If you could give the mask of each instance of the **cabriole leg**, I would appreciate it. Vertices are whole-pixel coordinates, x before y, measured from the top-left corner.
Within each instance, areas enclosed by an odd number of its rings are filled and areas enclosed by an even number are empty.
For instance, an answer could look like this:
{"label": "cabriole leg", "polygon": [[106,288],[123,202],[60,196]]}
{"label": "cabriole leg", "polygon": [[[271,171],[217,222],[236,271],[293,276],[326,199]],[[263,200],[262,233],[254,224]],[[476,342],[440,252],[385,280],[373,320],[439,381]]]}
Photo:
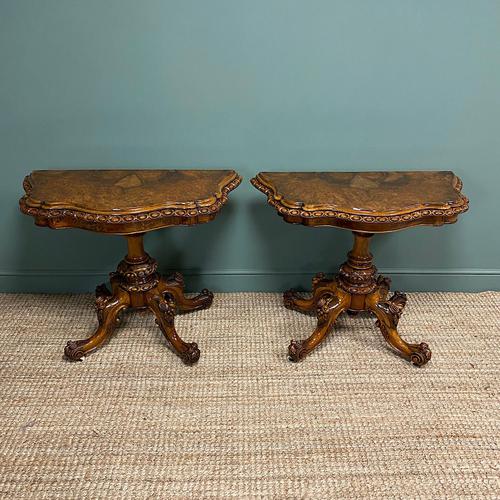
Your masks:
{"label": "cabriole leg", "polygon": [[95,333],[87,339],[75,341],[68,341],[64,351],[66,357],[73,361],[79,360],[89,353],[93,351],[109,338],[117,325],[119,313],[129,306],[129,298],[127,293],[120,293],[111,296],[110,292],[102,285],[95,290],[97,295],[96,302],[96,307],[99,325]]}
{"label": "cabriole leg", "polygon": [[327,280],[324,273],[317,273],[312,280],[312,289],[313,295],[309,298],[305,298],[301,296],[294,290],[289,290],[283,293],[283,298],[284,306],[288,309],[307,314],[315,311],[317,301],[315,297],[315,293],[319,286],[330,283],[332,281]]}
{"label": "cabriole leg", "polygon": [[397,330],[397,326],[404,307],[407,300],[406,295],[400,292],[395,292],[389,300],[374,302],[369,302],[370,310],[376,315],[377,319],[376,325],[379,327],[386,341],[407,359],[417,366],[424,366],[431,358],[431,352],[427,343],[414,344],[410,344],[404,341],[400,336]]}
{"label": "cabriole leg", "polygon": [[341,291],[336,292],[333,288],[333,290],[323,291],[317,300],[317,317],[318,315],[317,325],[313,333],[306,339],[302,341],[292,340],[289,347],[288,352],[289,360],[298,362],[321,343],[331,330],[336,320],[341,313],[346,310],[349,304],[349,296]]}
{"label": "cabriole leg", "polygon": [[148,294],[147,301],[149,309],[153,312],[156,317],[156,322],[159,327],[166,338],[184,362],[189,365],[196,363],[199,359],[200,355],[200,351],[196,343],[186,343],[177,334],[174,323],[175,310],[176,306],[174,301],[170,298],[166,299],[153,292]]}
{"label": "cabriole leg", "polygon": [[158,289],[161,294],[170,294],[174,300],[176,309],[181,313],[185,313],[209,308],[213,301],[213,293],[207,289],[203,289],[198,295],[190,298],[186,297],[184,293],[184,281],[183,276],[179,273],[174,273],[173,275],[165,279],[161,279],[159,284]]}

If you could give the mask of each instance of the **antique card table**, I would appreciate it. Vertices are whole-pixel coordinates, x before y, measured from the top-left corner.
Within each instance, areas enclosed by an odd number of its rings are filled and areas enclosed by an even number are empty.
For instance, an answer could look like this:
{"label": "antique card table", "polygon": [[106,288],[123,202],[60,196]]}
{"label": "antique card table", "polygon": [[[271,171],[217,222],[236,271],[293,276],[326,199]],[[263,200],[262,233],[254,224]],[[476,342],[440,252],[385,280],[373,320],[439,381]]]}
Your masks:
{"label": "antique card table", "polygon": [[397,291],[388,299],[390,279],[377,274],[369,248],[370,239],[376,233],[390,232],[418,225],[439,225],[456,222],[458,214],[468,210],[468,199],[460,192],[462,185],[461,180],[450,171],[414,171],[410,172],[282,172],[276,173],[262,172],[250,181],[255,187],[267,195],[268,201],[287,222],[309,226],[330,226],[353,230],[354,244],[338,274],[332,281],[321,272],[312,279],[312,298],[304,298],[291,290],[284,293],[284,307],[304,313],[317,312],[317,326],[310,337],[302,341],[292,340],[289,349],[289,360],[299,361],[321,343],[330,331],[339,315],[344,311],[353,314],[363,311],[370,311],[377,317],[376,324],[380,329],[386,341],[407,359],[419,367],[431,360],[431,351],[426,343],[410,344],[402,339],[397,330],[399,320],[407,300],[406,295]]}
{"label": "antique card table", "polygon": [[111,292],[104,284],[96,288],[96,309],[99,324],[93,336],[87,339],[67,342],[64,353],[71,360],[79,360],[102,344],[112,333],[119,320],[120,313],[127,309],[148,309],[155,315],[157,323],[164,335],[186,364],[193,364],[199,359],[200,353],[197,344],[184,342],[175,331],[174,316],[177,312],[188,312],[210,307],[214,295],[205,289],[194,298],[187,298],[184,294],[183,278],[178,272],[165,279],[158,274],[156,261],[144,251],[143,236],[147,232],[170,226],[204,223],[213,219],[228,199],[228,193],[239,185],[242,178],[233,170],[41,170],[33,172],[25,178],[23,186],[26,193],[20,200],[21,211],[34,217],[36,225],[57,229],[66,228],[79,228],[98,232],[126,236],[129,252],[119,264],[116,272],[110,274]]}

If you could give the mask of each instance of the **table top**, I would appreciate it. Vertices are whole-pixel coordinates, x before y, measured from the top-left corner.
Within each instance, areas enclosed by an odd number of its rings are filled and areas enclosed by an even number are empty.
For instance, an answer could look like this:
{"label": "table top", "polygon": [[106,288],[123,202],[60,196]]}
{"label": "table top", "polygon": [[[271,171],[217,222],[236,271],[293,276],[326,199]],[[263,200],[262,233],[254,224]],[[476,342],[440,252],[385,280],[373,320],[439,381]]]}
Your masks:
{"label": "table top", "polygon": [[268,202],[275,207],[280,215],[288,222],[314,226],[321,225],[334,226],[364,232],[384,232],[393,231],[416,225],[439,225],[456,222],[457,215],[468,210],[468,199],[460,192],[463,183],[452,171],[381,171],[379,172],[261,172],[251,181],[254,186],[268,196]]}
{"label": "table top", "polygon": [[20,201],[21,211],[34,217],[36,224],[53,228],[77,227],[94,231],[121,234],[143,232],[174,225],[188,225],[206,222],[214,218],[228,198],[228,193],[239,185],[241,178],[234,170],[168,170],[164,169],[146,170],[118,170],[36,170],[26,177],[23,184],[26,194]]}

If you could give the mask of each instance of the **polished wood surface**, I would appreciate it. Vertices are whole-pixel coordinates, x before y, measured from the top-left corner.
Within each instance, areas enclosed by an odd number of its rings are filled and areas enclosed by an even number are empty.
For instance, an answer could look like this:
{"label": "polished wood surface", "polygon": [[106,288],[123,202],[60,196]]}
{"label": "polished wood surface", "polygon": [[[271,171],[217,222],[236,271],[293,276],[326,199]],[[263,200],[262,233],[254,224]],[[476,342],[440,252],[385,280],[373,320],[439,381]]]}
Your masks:
{"label": "polished wood surface", "polygon": [[395,172],[261,172],[252,180],[252,184],[268,196],[268,201],[287,222],[309,225],[327,225],[367,232],[383,232],[403,229],[411,225],[438,225],[455,222],[458,214],[467,210],[469,201],[460,191],[462,184],[460,180],[452,171],[397,171]]}
{"label": "polished wood surface", "polygon": [[37,224],[54,228],[76,227],[105,233],[126,234],[148,231],[173,225],[187,225],[206,222],[214,218],[227,199],[227,194],[241,182],[241,177],[233,170],[135,170],[37,170],[27,176],[24,181],[25,196],[20,199],[20,207],[23,212],[34,217]]}
{"label": "polished wood surface", "polygon": [[94,351],[108,339],[118,324],[122,313],[128,309],[148,309],[155,315],[156,322],[173,349],[187,365],[198,361],[200,354],[197,344],[184,342],[175,331],[174,318],[177,313],[194,311],[209,307],[214,295],[205,288],[199,295],[189,298],[184,295],[184,280],[178,272],[165,279],[157,271],[157,262],[145,252],[143,241],[145,232],[168,226],[207,222],[215,217],[228,198],[228,193],[239,185],[241,178],[234,170],[66,170],[47,171],[35,171],[24,179],[25,194],[20,201],[21,211],[34,217],[36,224],[56,229],[72,227],[100,232],[126,235],[128,253],[110,276],[111,291],[103,284],[96,288],[96,306],[98,326],[94,334],[87,339],[67,342],[64,352],[69,360],[78,360]]}
{"label": "polished wood surface", "polygon": [[285,307],[304,313],[317,315],[317,326],[311,335],[303,341],[292,340],[289,347],[289,359],[298,362],[319,345],[332,330],[336,319],[344,312],[354,315],[367,310],[377,318],[376,324],[380,329],[385,339],[397,352],[417,366],[425,365],[431,358],[431,351],[426,343],[409,344],[401,338],[397,329],[400,317],[406,304],[406,295],[397,291],[389,298],[390,279],[377,274],[369,248],[370,241],[374,233],[399,230],[422,224],[440,225],[455,222],[458,215],[468,209],[468,199],[460,192],[462,185],[460,179],[451,172],[414,171],[410,172],[334,172],[299,173],[294,172],[260,173],[252,181],[253,185],[268,196],[268,201],[287,222],[316,226],[326,225],[352,229],[354,236],[353,247],[336,277],[329,279],[322,272],[315,276],[312,282],[312,296],[307,298],[291,289],[284,293]]}
{"label": "polished wood surface", "polygon": [[344,312],[355,315],[359,312],[367,311],[375,315],[377,319],[376,323],[388,343],[405,358],[417,366],[425,365],[431,358],[431,352],[427,343],[410,344],[402,339],[397,330],[399,320],[407,300],[405,294],[397,291],[389,298],[390,279],[378,275],[368,248],[371,234],[363,233],[354,233],[355,238],[353,248],[348,254],[348,260],[341,266],[338,276],[330,280],[321,272],[313,278],[312,285],[313,292],[311,298],[306,298],[291,289],[284,293],[284,303],[287,308],[305,313],[317,313],[317,325],[314,331],[307,339],[300,341],[292,340],[289,347],[289,358],[293,361],[299,361],[320,344],[331,331],[337,318]]}
{"label": "polished wood surface", "polygon": [[96,288],[96,308],[98,320],[98,326],[94,334],[87,339],[68,342],[64,351],[67,358],[74,361],[82,359],[103,344],[111,335],[120,322],[120,315],[128,309],[148,309],[154,314],[157,324],[173,349],[186,364],[196,363],[200,356],[200,350],[195,342],[186,342],[177,334],[174,323],[175,314],[195,311],[209,307],[213,300],[213,293],[205,289],[197,296],[188,299],[184,294],[184,280],[179,272],[165,279],[157,271],[157,262],[144,251],[142,234],[127,236],[128,253],[118,266],[117,271],[110,274],[111,292],[104,283]]}

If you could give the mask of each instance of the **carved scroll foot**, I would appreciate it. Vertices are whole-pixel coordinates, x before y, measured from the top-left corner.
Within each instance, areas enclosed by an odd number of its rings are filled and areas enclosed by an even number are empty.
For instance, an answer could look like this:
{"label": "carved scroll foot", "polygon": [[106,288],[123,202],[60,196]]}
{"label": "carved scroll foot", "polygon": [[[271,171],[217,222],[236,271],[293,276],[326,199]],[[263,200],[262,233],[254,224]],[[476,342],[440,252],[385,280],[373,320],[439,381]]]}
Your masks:
{"label": "carved scroll foot", "polygon": [[416,366],[422,366],[426,364],[431,358],[432,354],[429,348],[428,344],[423,342],[419,344],[408,344],[412,352],[410,356],[410,361]]}
{"label": "carved scroll foot", "polygon": [[200,293],[193,297],[189,298],[184,295],[182,297],[177,303],[178,311],[185,313],[205,309],[211,306],[213,301],[214,297],[213,293],[207,289],[202,289]]}
{"label": "carved scroll foot", "polygon": [[182,359],[185,364],[190,365],[195,364],[199,360],[200,356],[200,351],[196,342],[186,343],[187,348],[184,352],[180,354]]}
{"label": "carved scroll foot", "polygon": [[302,341],[292,340],[290,343],[288,350],[288,359],[294,362],[298,362],[302,359],[308,354],[309,350],[307,350],[306,341]]}
{"label": "carved scroll foot", "polygon": [[309,313],[315,311],[315,302],[313,298],[308,299],[301,297],[298,293],[293,290],[289,290],[283,293],[283,298],[284,306],[288,309],[296,311],[303,313]]}
{"label": "carved scroll foot", "polygon": [[179,273],[175,273],[163,281],[163,278],[158,286],[158,289],[162,295],[168,294],[172,297],[175,303],[175,310],[183,313],[187,313],[208,308],[212,304],[214,296],[212,292],[207,289],[203,289],[198,295],[189,298],[184,295],[184,281],[182,275]]}
{"label": "carved scroll foot", "polygon": [[64,349],[64,353],[67,358],[72,361],[77,361],[82,359],[85,355],[84,347],[86,340],[74,341],[69,340]]}
{"label": "carved scroll foot", "polygon": [[407,359],[417,366],[424,366],[431,358],[431,352],[427,343],[414,344],[410,344],[404,341],[400,336],[397,330],[398,323],[403,310],[406,304],[406,295],[400,292],[395,292],[391,298],[387,300],[370,304],[370,308],[377,318],[376,326],[379,327],[386,341]]}
{"label": "carved scroll foot", "polygon": [[283,295],[284,306],[288,309],[307,314],[315,312],[317,305],[318,299],[317,295],[321,295],[326,287],[332,286],[333,282],[332,280],[327,279],[325,273],[317,273],[312,280],[312,297],[308,298],[305,298],[300,295],[294,290],[287,290]]}
{"label": "carved scroll foot", "polygon": [[289,361],[298,362],[321,343],[331,330],[336,320],[341,313],[347,309],[349,302],[349,295],[333,289],[321,293],[317,300],[317,317],[318,315],[317,325],[311,336],[302,341],[292,340],[288,350]]}
{"label": "carved scroll foot", "polygon": [[99,295],[96,300],[96,307],[99,325],[95,333],[87,339],[75,341],[68,341],[64,351],[65,356],[72,361],[80,360],[86,355],[93,351],[103,343],[113,332],[118,322],[119,313],[128,307],[129,303],[127,294],[121,294],[115,297],[110,295]]}
{"label": "carved scroll foot", "polygon": [[156,323],[160,328],[165,337],[169,342],[182,360],[189,365],[196,363],[199,359],[200,355],[200,351],[196,343],[187,343],[182,340],[177,333],[174,325],[175,309],[175,304],[174,300],[151,294],[148,298],[148,306],[156,317]]}

